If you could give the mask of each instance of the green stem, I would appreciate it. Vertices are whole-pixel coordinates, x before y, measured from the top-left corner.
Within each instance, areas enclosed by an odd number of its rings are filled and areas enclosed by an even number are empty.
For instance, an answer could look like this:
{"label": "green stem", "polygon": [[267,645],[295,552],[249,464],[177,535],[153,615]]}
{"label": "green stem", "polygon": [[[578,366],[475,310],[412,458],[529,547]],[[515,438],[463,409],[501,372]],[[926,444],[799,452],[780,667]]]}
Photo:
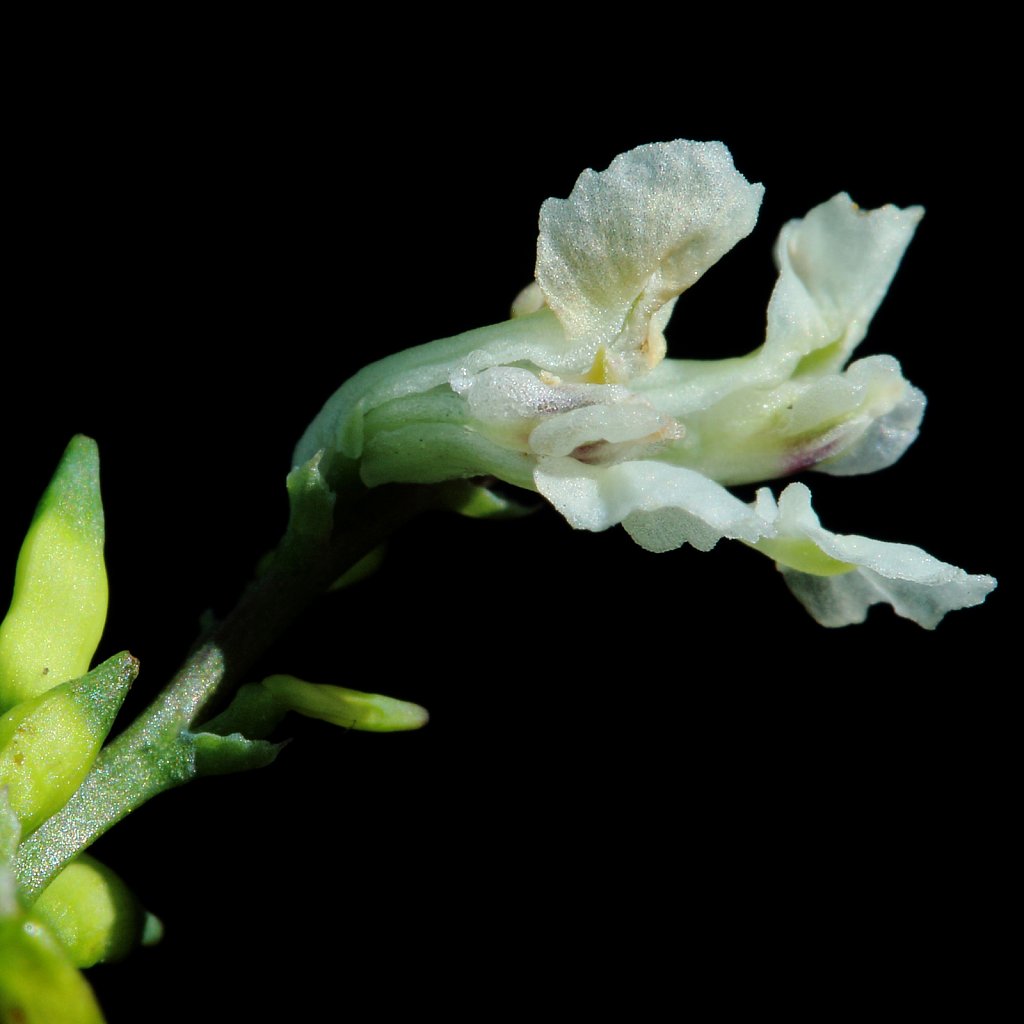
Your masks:
{"label": "green stem", "polygon": [[195,775],[195,758],[189,730],[213,699],[222,704],[244,681],[247,672],[302,611],[348,569],[416,514],[438,504],[435,488],[387,486],[367,491],[335,525],[332,535],[321,540],[289,529],[265,573],[250,585],[236,607],[193,652],[155,701],[116,739],[103,750],[86,779],[65,806],[45,822],[19,846],[15,864],[21,895],[31,902],[64,865],[117,822],[158,793],[184,783]]}

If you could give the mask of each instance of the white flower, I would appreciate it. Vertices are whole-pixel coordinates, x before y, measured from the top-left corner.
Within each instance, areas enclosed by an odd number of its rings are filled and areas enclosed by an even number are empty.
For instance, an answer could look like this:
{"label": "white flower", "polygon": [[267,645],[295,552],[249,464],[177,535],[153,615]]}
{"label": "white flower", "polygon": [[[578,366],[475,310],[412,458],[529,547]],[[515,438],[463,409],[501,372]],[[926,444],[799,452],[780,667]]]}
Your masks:
{"label": "white flower", "polygon": [[568,200],[547,199],[541,209],[536,282],[518,299],[513,320],[396,354],[363,370],[334,394],[295,450],[297,466],[323,451],[322,469],[337,489],[402,481],[426,483],[488,475],[540,492],[577,528],[599,531],[620,523],[645,548],[663,552],[687,543],[707,551],[721,538],[741,540],[776,559],[792,589],[816,619],[830,626],[863,620],[868,605],[882,600],[926,627],[934,626],[946,611],[979,603],[996,583],[988,576],[970,576],[914,548],[830,534],[817,523],[804,485],[790,485],[776,504],[766,488],[750,506],[722,486],[766,480],[809,468],[842,476],[873,471],[894,463],[917,435],[925,397],[905,381],[895,358],[877,355],[849,363],[891,281],[923,210],[886,207],[865,213],[841,194],[783,228],[775,250],[780,276],[769,305],[765,343],[745,356],[717,361],[666,360],[663,332],[677,297],[754,227],[763,189],[744,180],[721,143],[677,142],[644,146],[616,158],[605,172],[584,171]]}

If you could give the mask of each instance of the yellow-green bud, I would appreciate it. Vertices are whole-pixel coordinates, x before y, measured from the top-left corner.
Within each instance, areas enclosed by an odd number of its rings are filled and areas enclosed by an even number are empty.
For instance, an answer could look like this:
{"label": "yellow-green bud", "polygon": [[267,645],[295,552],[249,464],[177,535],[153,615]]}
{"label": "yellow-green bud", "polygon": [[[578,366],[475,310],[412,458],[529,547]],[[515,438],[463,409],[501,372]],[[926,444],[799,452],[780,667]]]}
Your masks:
{"label": "yellow-green bud", "polygon": [[39,505],[19,555],[11,607],[0,628],[0,712],[66,681],[86,674],[103,631],[107,606],[108,588],[103,556],[104,520],[100,495],[98,450],[94,440],[78,435],[70,443]]}
{"label": "yellow-green bud", "polygon": [[60,941],[71,959],[79,967],[88,967],[97,963],[121,959],[138,944],[159,933],[159,925],[155,918],[147,915],[130,889],[111,869],[87,855],[81,855],[59,873],[41,894],[32,907],[32,916],[47,926]]}
{"label": "yellow-green bud", "polygon": [[309,683],[287,675],[275,675],[263,680],[262,686],[276,698],[281,706],[306,716],[360,731],[388,732],[418,729],[426,724],[429,716],[426,709],[416,704],[377,694],[373,694],[330,685]]}
{"label": "yellow-green bud", "polygon": [[44,925],[26,915],[13,898],[13,880],[6,868],[0,867],[0,1023],[5,1024],[103,1024],[103,1018],[89,985],[71,962],[59,943]]}
{"label": "yellow-green bud", "polygon": [[11,807],[21,824],[23,836],[29,834],[66,802],[79,786],[93,763],[138,670],[138,662],[130,655],[122,652],[81,678],[66,682],[33,699],[20,703],[0,718],[0,786],[8,786]]}

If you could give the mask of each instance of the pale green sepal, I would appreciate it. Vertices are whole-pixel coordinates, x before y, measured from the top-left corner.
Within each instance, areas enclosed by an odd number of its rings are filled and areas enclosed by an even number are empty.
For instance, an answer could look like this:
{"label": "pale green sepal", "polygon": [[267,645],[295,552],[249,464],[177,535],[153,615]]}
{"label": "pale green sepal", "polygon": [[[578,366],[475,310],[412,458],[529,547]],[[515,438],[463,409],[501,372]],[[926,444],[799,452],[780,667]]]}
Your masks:
{"label": "pale green sepal", "polygon": [[543,308],[533,314],[401,351],[363,368],[334,393],[300,439],[293,456],[293,466],[301,466],[322,449],[328,453],[330,466],[323,472],[333,488],[336,476],[344,476],[353,468],[343,462],[359,458],[365,442],[364,418],[378,408],[397,398],[424,394],[438,387],[445,387],[456,371],[478,372],[491,366],[528,362],[556,372],[587,369],[587,353],[567,344],[560,323],[551,311]]}
{"label": "pale green sepal", "polygon": [[263,686],[291,710],[307,716],[359,731],[388,732],[418,729],[428,722],[427,710],[418,705],[377,694],[371,694],[335,686],[309,683],[288,675],[276,675],[263,680]]}
{"label": "pale green sepal", "polygon": [[138,672],[138,662],[130,654],[120,653],[79,679],[71,680],[15,707],[0,719],[0,786],[8,785],[10,802],[21,823],[23,834],[28,835],[67,801],[79,786],[95,759]]}
{"label": "pale green sepal", "polygon": [[95,441],[78,435],[69,444],[54,475],[37,508],[18,559],[13,595],[9,612],[0,627],[0,712],[87,672],[103,631],[109,595],[103,554],[104,518],[99,486],[99,456]]}
{"label": "pale green sepal", "polygon": [[360,470],[361,480],[370,487],[392,482],[417,483],[438,483],[454,479],[492,475],[516,486],[532,488],[532,473],[536,458],[526,452],[512,449],[460,424],[415,422],[393,430],[383,430],[368,436]]}
{"label": "pale green sepal", "polygon": [[80,968],[121,959],[140,943],[147,928],[153,933],[152,915],[147,915],[132,892],[119,876],[108,867],[84,853],[64,868],[44,890],[32,906],[32,916],[47,926],[60,941],[72,962]]}
{"label": "pale green sepal", "polygon": [[262,739],[249,739],[237,732],[225,735],[208,732],[190,734],[195,756],[195,770],[197,776],[219,775],[262,768],[272,763],[284,745],[272,743]]}

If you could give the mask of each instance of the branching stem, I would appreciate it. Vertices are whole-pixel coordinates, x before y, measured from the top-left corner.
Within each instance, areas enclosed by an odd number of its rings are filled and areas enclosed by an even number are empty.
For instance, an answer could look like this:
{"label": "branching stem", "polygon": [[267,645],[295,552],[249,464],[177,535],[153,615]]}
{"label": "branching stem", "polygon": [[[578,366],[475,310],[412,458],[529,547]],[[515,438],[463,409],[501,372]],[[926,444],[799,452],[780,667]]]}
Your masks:
{"label": "branching stem", "polygon": [[105,831],[156,794],[186,782],[196,774],[191,731],[211,704],[224,704],[246,679],[246,675],[268,648],[302,612],[340,576],[412,517],[437,504],[436,488],[389,485],[364,492],[323,536],[295,529],[294,520],[263,574],[250,584],[234,610],[205,637],[153,703],[101,753],[88,776],[67,804],[21,843],[15,862],[22,897],[31,902],[68,861],[84,850]]}

